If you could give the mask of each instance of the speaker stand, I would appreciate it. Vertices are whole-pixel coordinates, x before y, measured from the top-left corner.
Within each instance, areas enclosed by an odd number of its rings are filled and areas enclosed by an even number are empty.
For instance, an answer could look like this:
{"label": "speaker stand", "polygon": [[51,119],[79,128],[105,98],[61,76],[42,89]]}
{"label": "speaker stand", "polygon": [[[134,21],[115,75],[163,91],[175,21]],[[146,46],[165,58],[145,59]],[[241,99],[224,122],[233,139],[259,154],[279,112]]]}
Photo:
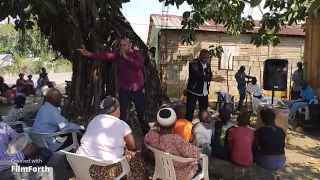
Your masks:
{"label": "speaker stand", "polygon": [[273,87],[272,92],[272,99],[271,103],[273,106],[274,99],[275,93],[274,95],[275,92]]}

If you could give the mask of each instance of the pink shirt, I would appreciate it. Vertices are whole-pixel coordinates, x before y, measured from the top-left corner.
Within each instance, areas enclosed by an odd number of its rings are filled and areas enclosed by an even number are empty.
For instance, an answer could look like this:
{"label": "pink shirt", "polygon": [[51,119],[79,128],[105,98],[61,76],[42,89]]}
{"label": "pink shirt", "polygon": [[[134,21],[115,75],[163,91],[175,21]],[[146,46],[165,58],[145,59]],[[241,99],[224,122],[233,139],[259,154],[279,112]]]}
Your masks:
{"label": "pink shirt", "polygon": [[235,163],[239,165],[244,165],[242,166],[250,165],[253,161],[253,157],[252,148],[254,140],[254,131],[247,127],[237,127],[235,128],[230,129],[228,139],[230,144],[231,143],[232,144],[231,155],[231,160]]}
{"label": "pink shirt", "polygon": [[143,73],[142,69],[144,65],[144,60],[140,52],[141,51],[131,49],[130,53],[128,55],[127,60],[122,57],[121,57],[119,52],[115,52],[96,54],[92,54],[90,58],[100,60],[106,60],[113,61],[117,64],[118,74],[118,83],[120,87],[126,90],[131,91],[129,90],[135,91],[139,90],[144,84],[144,80]]}

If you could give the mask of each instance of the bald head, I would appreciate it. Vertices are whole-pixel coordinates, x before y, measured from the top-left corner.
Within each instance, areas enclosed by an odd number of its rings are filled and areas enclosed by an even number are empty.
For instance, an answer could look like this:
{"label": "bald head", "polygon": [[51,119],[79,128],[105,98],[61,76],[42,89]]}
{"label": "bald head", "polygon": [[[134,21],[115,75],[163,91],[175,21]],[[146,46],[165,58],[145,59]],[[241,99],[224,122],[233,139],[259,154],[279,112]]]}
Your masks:
{"label": "bald head", "polygon": [[120,50],[124,51],[128,53],[129,53],[131,46],[131,40],[127,38],[121,38],[120,41]]}
{"label": "bald head", "polygon": [[50,90],[49,88],[46,94],[46,98],[47,102],[51,104],[56,107],[60,107],[61,105],[61,103],[62,95],[60,91],[54,88],[50,88]]}

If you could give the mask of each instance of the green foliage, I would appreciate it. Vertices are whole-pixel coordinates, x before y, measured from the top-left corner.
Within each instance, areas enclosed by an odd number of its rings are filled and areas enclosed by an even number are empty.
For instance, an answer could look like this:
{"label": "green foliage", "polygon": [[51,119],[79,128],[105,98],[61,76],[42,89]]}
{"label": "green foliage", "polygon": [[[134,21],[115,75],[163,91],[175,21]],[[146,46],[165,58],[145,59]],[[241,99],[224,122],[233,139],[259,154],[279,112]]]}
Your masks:
{"label": "green foliage", "polygon": [[[4,24],[0,26],[0,53],[5,54],[12,54],[15,60],[15,64],[5,67],[0,68],[1,74],[6,74],[15,75],[21,72],[29,74],[37,74],[42,70],[40,69],[44,66],[44,62],[51,62],[53,59],[53,52],[51,48],[48,44],[48,39],[40,34],[40,30],[38,26],[34,26],[30,29],[26,29],[22,34],[22,30],[16,30],[13,24]],[[39,58],[39,60],[30,62],[30,57]],[[64,65],[71,67],[70,62],[64,63],[59,64]],[[58,64],[54,67],[56,68],[60,65]]]}
{"label": "green foliage", "polygon": [[14,28],[14,26],[10,24],[2,24],[4,25],[0,25],[0,53],[4,53],[8,54],[13,52],[18,42],[17,40],[18,38],[18,34]]}
{"label": "green foliage", "polygon": [[280,43],[278,35],[281,30],[286,27],[298,22],[305,21],[306,17],[316,10],[320,8],[320,0],[266,0],[264,5],[260,4],[263,0],[184,0],[186,1],[179,0],[158,0],[161,2],[165,2],[166,5],[175,5],[178,7],[184,2],[186,2],[194,7],[193,11],[184,13],[182,23],[184,31],[183,32],[182,42],[185,44],[192,44],[197,40],[195,36],[194,30],[205,22],[212,20],[217,24],[221,24],[225,26],[228,32],[232,35],[237,35],[253,30],[255,23],[251,16],[243,17],[243,12],[246,4],[250,4],[251,7],[261,6],[265,9],[268,8],[269,12],[264,14],[260,23],[261,27],[258,33],[253,34],[251,42],[257,46],[266,45],[270,45],[275,46]]}
{"label": "green foliage", "polygon": [[30,63],[30,66],[29,66],[31,74],[39,74],[41,71],[42,66],[43,68],[43,62],[41,61],[37,61]]}
{"label": "green foliage", "polygon": [[210,46],[209,45],[210,57],[211,55],[210,60],[212,57],[216,57],[220,59],[222,55],[224,52],[223,48],[220,46],[215,47],[214,45]]}

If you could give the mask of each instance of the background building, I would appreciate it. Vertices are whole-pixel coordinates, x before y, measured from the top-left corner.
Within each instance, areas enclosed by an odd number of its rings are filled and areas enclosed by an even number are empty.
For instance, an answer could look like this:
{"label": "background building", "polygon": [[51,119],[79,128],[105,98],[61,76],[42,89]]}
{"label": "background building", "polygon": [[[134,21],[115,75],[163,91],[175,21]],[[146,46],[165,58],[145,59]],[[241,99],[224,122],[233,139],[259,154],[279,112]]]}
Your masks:
{"label": "background building", "polygon": [[[182,93],[186,86],[188,78],[188,70],[189,62],[198,56],[201,49],[209,49],[210,46],[223,46],[224,52],[222,59],[212,58],[211,65],[214,75],[221,75],[227,77],[227,82],[222,84],[218,83],[212,83],[210,89],[210,98],[215,98],[214,91],[222,91],[229,92],[238,97],[237,84],[234,76],[241,65],[245,66],[248,75],[257,77],[259,85],[262,87],[264,61],[269,58],[287,59],[289,61],[288,86],[287,92],[276,92],[276,96],[280,98],[287,98],[290,90],[290,77],[293,71],[297,70],[296,63],[303,60],[304,38],[305,34],[299,25],[287,27],[280,32],[280,36],[281,43],[275,47],[269,46],[257,47],[250,43],[251,38],[251,34],[245,34],[237,36],[231,36],[222,25],[217,25],[213,22],[207,22],[196,30],[196,36],[198,41],[193,45],[183,45],[181,40],[182,30],[181,21],[183,17],[172,15],[159,15],[153,14],[150,18],[149,33],[147,43],[149,47],[156,47],[155,57],[162,81],[163,88],[167,90],[169,97],[179,97]],[[259,24],[257,24],[253,31],[256,32],[259,30]],[[272,92],[264,92],[268,94]]]}

